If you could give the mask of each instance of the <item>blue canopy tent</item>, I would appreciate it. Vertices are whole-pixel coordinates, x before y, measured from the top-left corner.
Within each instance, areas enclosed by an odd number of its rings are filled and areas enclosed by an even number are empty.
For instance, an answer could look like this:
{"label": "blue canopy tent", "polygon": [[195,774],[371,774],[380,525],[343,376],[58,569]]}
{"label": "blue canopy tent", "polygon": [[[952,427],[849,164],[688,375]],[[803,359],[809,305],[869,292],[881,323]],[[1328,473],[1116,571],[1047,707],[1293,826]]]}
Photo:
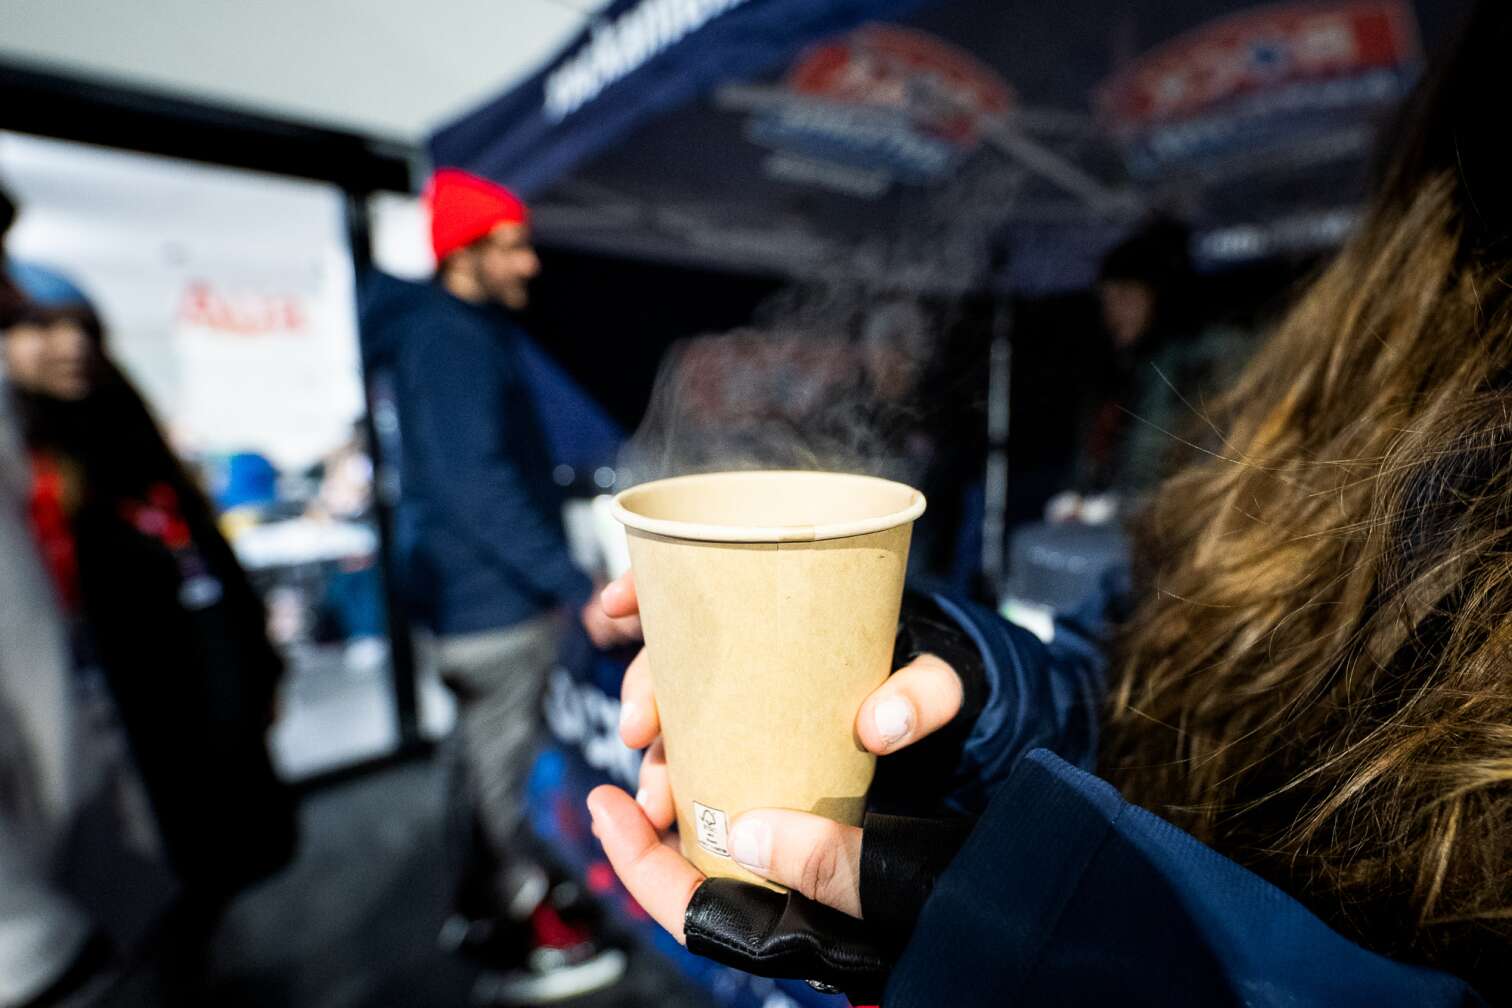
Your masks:
{"label": "blue canopy tent", "polygon": [[[1176,212],[1194,226],[1194,256],[1201,267],[1325,250],[1345,236],[1356,215],[1376,129],[1413,83],[1424,51],[1444,36],[1468,4],[1462,0],[1314,0],[1271,4],[1243,0],[1065,0],[1055,5],[1016,0],[614,0],[555,58],[516,88],[439,130],[429,143],[433,161],[499,179],[532,199],[543,244],[688,265],[755,271],[937,296],[1038,294],[1087,288],[1106,249],[1153,209]],[[561,730],[574,744],[544,765],[541,830],[561,838],[572,812],[558,800],[568,777],[623,772],[613,752],[613,718],[587,686],[614,691],[613,670],[601,668],[554,687]],[[1009,329],[1004,313],[990,355],[987,565],[1002,562],[991,516],[1004,494]],[[831,1003],[800,985],[762,985],[688,962],[728,1006]],[[592,843],[583,841],[577,855],[589,867]]]}
{"label": "blue canopy tent", "polygon": [[[1179,210],[1208,238],[1197,249],[1210,263],[1335,242],[1360,194],[1359,169],[1371,145],[1371,130],[1412,83],[1424,44],[1440,36],[1464,4],[1458,0],[1336,0],[1258,5],[1250,0],[1176,0],[1160,4],[1075,0],[1055,5],[959,0],[615,0],[552,62],[507,94],[441,129],[431,139],[432,160],[498,178],[537,201],[543,240],[688,262],[775,269],[801,276],[840,269],[867,280],[949,289],[988,283],[1019,291],[1084,287],[1102,249],[1148,207]],[[914,230],[933,204],[944,214],[970,209],[1008,251],[963,276],[955,263],[936,269]]]}

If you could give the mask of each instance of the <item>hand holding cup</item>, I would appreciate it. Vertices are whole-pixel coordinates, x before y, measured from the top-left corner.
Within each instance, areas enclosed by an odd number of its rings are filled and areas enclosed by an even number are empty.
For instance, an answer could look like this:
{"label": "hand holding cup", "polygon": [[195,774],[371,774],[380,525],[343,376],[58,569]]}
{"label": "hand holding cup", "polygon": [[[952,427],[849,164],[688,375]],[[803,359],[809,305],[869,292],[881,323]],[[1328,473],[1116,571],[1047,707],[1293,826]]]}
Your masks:
{"label": "hand holding cup", "polygon": [[[622,684],[621,738],[631,748],[646,749],[636,799],[611,785],[598,788],[588,797],[595,830],[617,875],[644,909],[679,941],[684,941],[683,920],[689,902],[706,877],[664,838],[676,816],[660,731],[660,722],[645,651],[632,662]],[[859,916],[861,829],[802,812],[780,809],[755,809],[738,816],[730,827],[730,855],[748,871],[854,916]],[[855,717],[855,735],[868,751],[879,756],[897,752],[949,724],[960,709],[964,690],[952,667],[928,653],[912,659],[866,698]],[[607,585],[598,600],[609,619],[624,620],[640,612],[632,574]]]}

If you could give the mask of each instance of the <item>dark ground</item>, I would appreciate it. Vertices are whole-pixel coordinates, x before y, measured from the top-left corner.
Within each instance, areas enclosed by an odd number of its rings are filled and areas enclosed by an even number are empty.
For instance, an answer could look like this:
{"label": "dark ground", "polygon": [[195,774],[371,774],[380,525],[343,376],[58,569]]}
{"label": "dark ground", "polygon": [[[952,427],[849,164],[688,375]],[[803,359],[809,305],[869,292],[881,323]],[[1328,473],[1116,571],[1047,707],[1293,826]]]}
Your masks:
{"label": "dark ground", "polygon": [[[280,875],[239,899],[211,940],[206,993],[195,999],[215,1008],[419,1008],[470,1005],[474,969],[438,951],[434,942],[448,904],[441,848],[439,774],[429,762],[413,762],[325,788],[307,797],[303,811],[303,846],[298,860]],[[691,989],[651,954],[632,951],[630,973],[616,988],[563,1004],[574,1008],[707,1008],[712,1002]],[[104,1004],[108,1008],[154,1008],[164,1003],[160,964],[140,966]]]}

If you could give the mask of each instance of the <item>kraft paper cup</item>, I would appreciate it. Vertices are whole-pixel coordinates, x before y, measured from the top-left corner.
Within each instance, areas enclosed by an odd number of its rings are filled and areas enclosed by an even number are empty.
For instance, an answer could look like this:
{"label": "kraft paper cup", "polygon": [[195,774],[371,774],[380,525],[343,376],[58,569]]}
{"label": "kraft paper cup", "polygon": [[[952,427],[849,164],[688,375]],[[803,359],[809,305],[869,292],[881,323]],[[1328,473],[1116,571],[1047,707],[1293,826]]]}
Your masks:
{"label": "kraft paper cup", "polygon": [[912,526],[925,508],[924,496],[910,486],[871,477],[825,472],[731,472],[680,477],[639,485],[616,496],[613,515],[625,525],[684,855],[706,874],[768,884],[740,868],[729,856],[728,826],[738,814],[754,808],[773,807],[805,811],[859,826],[876,759],[854,737],[854,720],[861,703],[889,674]]}

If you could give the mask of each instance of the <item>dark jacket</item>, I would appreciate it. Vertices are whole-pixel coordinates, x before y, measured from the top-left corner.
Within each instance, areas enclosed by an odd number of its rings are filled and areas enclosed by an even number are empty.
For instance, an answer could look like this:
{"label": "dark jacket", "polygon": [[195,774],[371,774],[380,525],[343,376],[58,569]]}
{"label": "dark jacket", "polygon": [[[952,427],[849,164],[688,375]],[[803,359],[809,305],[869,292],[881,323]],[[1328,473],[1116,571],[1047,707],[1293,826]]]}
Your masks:
{"label": "dark jacket", "polygon": [[362,343],[368,377],[390,392],[398,415],[401,493],[399,525],[405,593],[417,617],[438,634],[458,634],[510,627],[556,606],[586,600],[592,585],[570,560],[560,519],[562,496],[553,481],[545,437],[524,378],[521,357],[524,333],[503,309],[467,304],[433,283],[412,283],[374,272],[364,278],[361,300]]}
{"label": "dark jacket", "polygon": [[990,1005],[1331,1006],[1444,1006],[1484,1004],[1466,983],[1447,974],[1390,961],[1342,938],[1287,894],[1153,814],[1124,802],[1115,789],[1086,771],[1095,758],[1104,666],[1101,649],[1109,598],[1103,595],[1060,624],[1051,646],[983,609],[936,597],[974,640],[987,662],[987,707],[970,735],[955,805],[982,814],[967,842],[934,890],[887,989],[887,1008]]}

